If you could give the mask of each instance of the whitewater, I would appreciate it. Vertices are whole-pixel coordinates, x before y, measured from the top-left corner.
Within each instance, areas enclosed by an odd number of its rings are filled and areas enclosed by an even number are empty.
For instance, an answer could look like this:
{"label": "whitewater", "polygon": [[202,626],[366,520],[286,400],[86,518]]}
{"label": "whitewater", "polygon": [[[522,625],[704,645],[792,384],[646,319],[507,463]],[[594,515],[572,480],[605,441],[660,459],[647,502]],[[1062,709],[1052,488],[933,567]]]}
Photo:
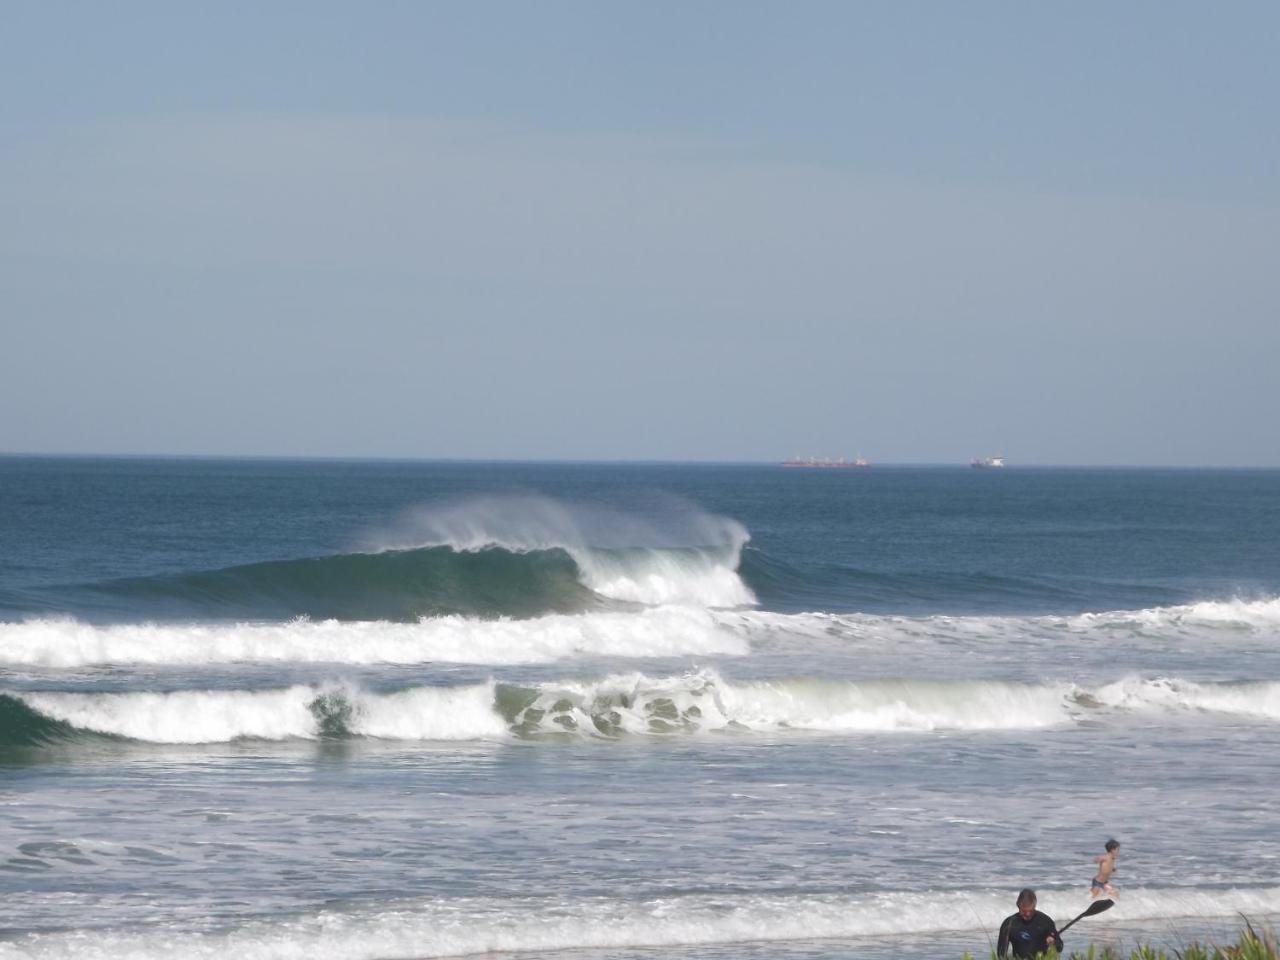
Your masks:
{"label": "whitewater", "polygon": [[[628,735],[663,736],[674,734],[815,732],[835,734],[900,731],[1034,729],[1060,725],[1145,720],[1196,722],[1236,719],[1280,722],[1280,682],[1198,683],[1175,678],[1129,677],[1090,689],[1073,684],[1036,684],[990,681],[845,681],[794,679],[731,683],[709,671],[679,677],[613,676],[594,681],[565,681],[522,686],[511,682],[411,688],[388,693],[372,692],[351,685],[297,686],[273,690],[191,690],[127,693],[1,692],[1,696],[32,711],[29,731],[11,716],[6,736],[14,743],[26,736],[61,737],[95,733],[152,743],[215,743],[243,739],[279,740],[354,737],[400,740],[542,739],[559,735],[612,738]],[[55,733],[42,719],[62,725]]]}
{"label": "whitewater", "polygon": [[1069,948],[1170,935],[1230,935],[1241,914],[1269,923],[1280,916],[1280,524],[1280,473],[1217,471],[799,471],[743,466],[290,463],[0,459],[0,957],[449,957],[501,952],[521,959],[681,956],[694,960],[977,955],[1025,885],[1041,888],[1041,906],[1062,920],[1087,904],[1091,859],[1111,835],[1123,840],[1117,907],[1070,930]]}
{"label": "whitewater", "polygon": [[1243,650],[1273,646],[1280,631],[1280,598],[1252,601],[1234,600],[1139,610],[1086,613],[1069,617],[909,617],[812,613],[791,615],[743,610],[724,611],[691,605],[662,605],[629,611],[549,615],[525,619],[480,619],[452,615],[420,619],[415,623],[297,619],[281,623],[143,623],[100,625],[69,618],[34,618],[0,625],[0,665],[60,667],[120,664],[231,664],[241,662],[377,663],[410,664],[437,662],[489,664],[544,663],[579,655],[648,658],[687,655],[739,655],[791,645],[825,644],[838,650],[857,645],[888,648],[909,644],[917,649],[959,644],[1051,646],[1069,641],[1097,647],[1116,642],[1166,651],[1171,641],[1184,645]]}

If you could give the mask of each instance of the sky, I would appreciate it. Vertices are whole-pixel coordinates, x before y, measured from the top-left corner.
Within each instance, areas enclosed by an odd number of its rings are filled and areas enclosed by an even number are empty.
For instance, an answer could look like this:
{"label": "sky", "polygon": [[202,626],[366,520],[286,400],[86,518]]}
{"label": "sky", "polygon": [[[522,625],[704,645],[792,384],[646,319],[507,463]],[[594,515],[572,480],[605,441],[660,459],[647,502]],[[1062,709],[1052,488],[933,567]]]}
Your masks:
{"label": "sky", "polygon": [[874,462],[943,463],[1002,453],[1013,463],[1280,466],[1280,5],[1272,3],[574,2],[87,2],[0,0],[0,452],[515,459],[754,460],[860,454]]}

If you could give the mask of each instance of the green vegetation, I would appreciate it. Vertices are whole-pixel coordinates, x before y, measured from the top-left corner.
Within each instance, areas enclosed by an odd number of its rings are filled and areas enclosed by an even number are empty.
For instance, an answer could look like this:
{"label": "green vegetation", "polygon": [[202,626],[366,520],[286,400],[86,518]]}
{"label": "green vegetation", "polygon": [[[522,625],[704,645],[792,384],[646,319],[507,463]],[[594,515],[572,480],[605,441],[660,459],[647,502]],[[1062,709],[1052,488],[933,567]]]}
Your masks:
{"label": "green vegetation", "polygon": [[[1258,930],[1247,922],[1234,943],[1218,944],[1203,944],[1194,942],[1180,948],[1159,948],[1144,944],[1137,945],[1127,952],[1117,951],[1109,947],[1098,948],[1091,944],[1087,952],[1070,952],[1067,960],[1280,960],[1280,945],[1274,932],[1270,929]],[[1058,957],[1054,952],[1044,955],[1049,960]],[[974,960],[966,951],[963,960]],[[991,960],[997,960],[993,951]]]}

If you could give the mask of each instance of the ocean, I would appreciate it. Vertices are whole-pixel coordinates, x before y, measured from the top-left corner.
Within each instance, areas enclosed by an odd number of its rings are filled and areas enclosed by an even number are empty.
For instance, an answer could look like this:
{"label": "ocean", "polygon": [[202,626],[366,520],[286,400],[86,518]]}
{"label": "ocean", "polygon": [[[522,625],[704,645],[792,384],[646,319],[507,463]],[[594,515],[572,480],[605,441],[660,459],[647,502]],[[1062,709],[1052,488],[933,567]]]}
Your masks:
{"label": "ocean", "polygon": [[1229,935],[1245,917],[1275,923],[1280,905],[1280,471],[923,467],[811,470],[752,465],[466,463],[30,457],[0,457],[0,958],[428,958],[494,954],[531,958],[949,958],[984,953],[1020,887],[1036,887],[1042,908],[1062,924],[1088,906],[1092,861],[1109,838],[1121,840],[1115,907],[1068,930],[1067,948]]}

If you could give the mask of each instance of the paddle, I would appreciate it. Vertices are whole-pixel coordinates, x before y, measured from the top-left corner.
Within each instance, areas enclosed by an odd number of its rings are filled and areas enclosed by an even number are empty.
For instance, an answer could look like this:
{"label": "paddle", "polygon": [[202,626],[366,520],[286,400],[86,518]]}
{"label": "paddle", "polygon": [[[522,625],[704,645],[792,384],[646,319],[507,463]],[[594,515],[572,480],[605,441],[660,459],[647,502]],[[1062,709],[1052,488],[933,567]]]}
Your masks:
{"label": "paddle", "polygon": [[1114,901],[1110,899],[1103,899],[1094,902],[1083,912],[1072,920],[1058,929],[1059,935],[1081,919],[1103,912],[1110,908],[1114,905]]}

